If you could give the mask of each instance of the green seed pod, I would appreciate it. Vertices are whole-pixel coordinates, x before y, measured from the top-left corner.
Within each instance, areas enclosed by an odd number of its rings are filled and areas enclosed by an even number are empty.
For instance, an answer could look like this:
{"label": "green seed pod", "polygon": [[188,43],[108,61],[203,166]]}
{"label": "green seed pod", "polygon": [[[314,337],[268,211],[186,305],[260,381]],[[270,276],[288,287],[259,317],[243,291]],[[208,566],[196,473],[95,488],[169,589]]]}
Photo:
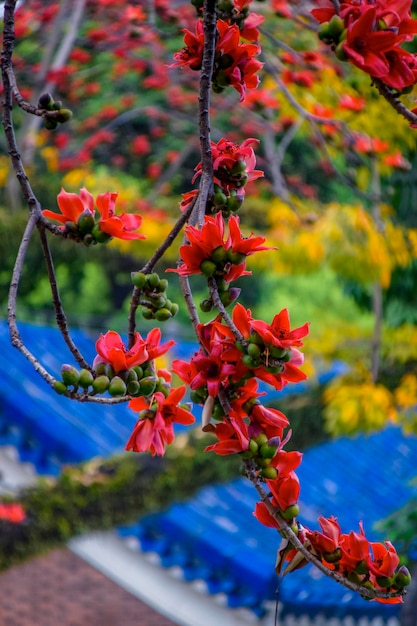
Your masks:
{"label": "green seed pod", "polygon": [[213,275],[217,269],[217,267],[215,263],[208,259],[204,259],[201,263],[200,265],[200,269],[203,275],[207,277],[209,277],[213,276]]}
{"label": "green seed pod", "polygon": [[79,382],[78,384],[85,389],[86,389],[93,384],[94,378],[93,374],[90,371],[86,369],[81,369],[80,372],[79,378]]}
{"label": "green seed pod", "polygon": [[111,381],[108,390],[109,394],[113,397],[123,396],[126,395],[127,388],[125,383],[120,376],[115,376]]}
{"label": "green seed pod", "polygon": [[77,387],[79,380],[79,371],[74,367],[65,363],[61,368],[61,374],[62,380],[66,386],[72,386]]}
{"label": "green seed pod", "polygon": [[93,390],[97,393],[105,393],[107,390],[109,386],[110,382],[109,378],[105,375],[101,375],[94,379],[94,380],[92,384]]}
{"label": "green seed pod", "polygon": [[133,285],[139,289],[143,289],[147,281],[146,280],[146,276],[144,273],[140,272],[132,272],[131,274],[131,278]]}
{"label": "green seed pod", "polygon": [[271,480],[275,480],[277,478],[278,474],[277,469],[271,466],[267,466],[269,467],[262,468],[259,473],[263,478]]}
{"label": "green seed pod", "polygon": [[171,313],[168,309],[164,308],[159,308],[155,313],[155,318],[159,321],[165,321],[171,318]]}
{"label": "green seed pod", "polygon": [[68,391],[67,388],[67,386],[61,381],[55,381],[53,385],[53,387],[54,391],[60,395],[66,395]]}
{"label": "green seed pod", "polygon": [[146,280],[149,287],[153,288],[158,288],[160,283],[160,279],[158,274],[156,273],[151,273],[146,276]]}
{"label": "green seed pod", "polygon": [[156,387],[157,381],[156,377],[152,376],[148,376],[143,378],[140,380],[140,391],[141,395],[146,396],[148,396],[154,393]]}
{"label": "green seed pod", "polygon": [[299,515],[299,506],[298,504],[294,504],[287,507],[284,511],[280,511],[281,516],[285,519],[287,520],[291,520]]}
{"label": "green seed pod", "polygon": [[95,225],[95,219],[93,214],[87,209],[83,211],[78,219],[77,224],[79,230],[83,235],[91,233]]}

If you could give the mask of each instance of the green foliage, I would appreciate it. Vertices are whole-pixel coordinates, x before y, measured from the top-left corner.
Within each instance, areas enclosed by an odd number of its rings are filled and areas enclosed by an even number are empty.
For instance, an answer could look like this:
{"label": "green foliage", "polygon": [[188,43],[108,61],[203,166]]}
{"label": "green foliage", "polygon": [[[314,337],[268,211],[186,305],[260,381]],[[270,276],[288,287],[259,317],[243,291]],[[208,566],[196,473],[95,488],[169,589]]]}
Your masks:
{"label": "green foliage", "polygon": [[107,460],[95,459],[76,467],[66,467],[55,483],[42,481],[36,486],[23,491],[19,499],[28,517],[21,525],[0,520],[0,570],[49,548],[67,541],[73,536],[84,532],[110,528],[136,520],[146,514],[164,509],[173,502],[190,497],[196,489],[208,483],[221,482],[238,476],[239,461],[232,457],[222,458],[202,451],[209,442],[207,437],[199,439],[191,437],[184,440],[181,448],[171,448],[165,458],[152,458],[146,455],[125,455]]}

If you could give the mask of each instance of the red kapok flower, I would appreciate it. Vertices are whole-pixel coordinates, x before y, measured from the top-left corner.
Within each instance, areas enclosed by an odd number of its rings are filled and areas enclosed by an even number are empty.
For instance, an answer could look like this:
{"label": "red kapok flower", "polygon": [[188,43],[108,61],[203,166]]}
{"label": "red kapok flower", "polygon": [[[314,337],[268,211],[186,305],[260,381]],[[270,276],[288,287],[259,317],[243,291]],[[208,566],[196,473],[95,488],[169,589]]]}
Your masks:
{"label": "red kapok flower", "polygon": [[96,343],[96,349],[98,354],[94,361],[93,365],[100,363],[106,363],[110,364],[116,373],[126,370],[143,363],[148,360],[148,353],[145,341],[137,331],[134,337],[135,341],[131,349],[127,349],[119,334],[114,331],[108,331],[104,336],[102,333]]}
{"label": "red kapok flower", "polygon": [[74,193],[68,193],[62,188],[56,199],[62,215],[48,210],[42,210],[43,215],[47,218],[56,220],[62,224],[63,230],[69,222],[73,228],[77,228],[80,238],[88,234],[93,237],[96,241],[107,240],[113,237],[126,240],[145,239],[144,235],[134,232],[140,227],[142,220],[141,216],[132,213],[115,215],[115,204],[118,193],[107,192],[97,196],[96,203],[99,216],[97,221],[93,195],[87,189],[82,188],[79,195]]}
{"label": "red kapok flower", "polygon": [[174,438],[173,423],[179,423],[185,425],[190,425],[196,420],[190,412],[179,405],[186,392],[186,386],[170,389],[169,394],[166,398],[162,392],[156,392],[152,397],[150,406],[144,397],[135,398],[129,402],[128,407],[139,412],[139,418],[126,445],[126,450],[131,450],[135,452],[144,452],[149,451],[154,455],[163,455],[167,444],[171,444]]}

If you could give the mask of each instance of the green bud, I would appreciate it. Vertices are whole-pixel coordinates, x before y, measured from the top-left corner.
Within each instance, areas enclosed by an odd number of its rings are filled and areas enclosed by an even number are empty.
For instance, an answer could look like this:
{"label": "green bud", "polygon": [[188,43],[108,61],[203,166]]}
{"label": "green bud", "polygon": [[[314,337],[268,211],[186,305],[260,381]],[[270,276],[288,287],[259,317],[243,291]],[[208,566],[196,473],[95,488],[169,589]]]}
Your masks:
{"label": "green bud", "polygon": [[259,346],[253,343],[249,343],[247,349],[247,354],[253,359],[257,359],[260,357],[261,353]]}
{"label": "green bud", "polygon": [[148,376],[143,378],[140,380],[140,391],[141,395],[146,396],[148,396],[154,393],[156,387],[157,381],[156,377],[152,376]]}
{"label": "green bud", "polygon": [[226,206],[229,211],[233,213],[238,211],[240,208],[243,202],[243,198],[239,196],[235,195],[230,195],[230,196],[227,200]]}
{"label": "green bud", "polygon": [[129,395],[136,396],[140,394],[140,385],[138,381],[132,380],[127,383],[126,389],[127,387],[127,392]]}
{"label": "green bud", "polygon": [[230,83],[230,77],[221,69],[216,73],[215,77],[215,81],[217,86],[223,88],[227,87]]}
{"label": "green bud", "polygon": [[94,379],[94,380],[92,384],[93,390],[97,393],[105,393],[107,390],[109,386],[110,382],[109,378],[105,375],[101,375]]}
{"label": "green bud", "polygon": [[344,43],[342,40],[342,42],[338,44],[335,50],[335,54],[337,58],[341,61],[345,62],[349,60],[349,57],[344,48]]}
{"label": "green bud", "polygon": [[200,269],[203,275],[207,277],[211,277],[217,269],[217,267],[215,263],[208,259],[204,259],[201,263],[200,265]]}
{"label": "green bud", "polygon": [[195,390],[191,390],[190,393],[190,398],[193,403],[198,404],[203,404],[204,402],[204,400],[198,392],[198,391]]}
{"label": "green bud", "polygon": [[140,380],[143,376],[143,369],[141,366],[137,365],[133,367],[133,369],[135,372],[137,376],[137,380]]}
{"label": "green bud", "polygon": [[164,308],[159,308],[155,313],[155,318],[159,321],[165,321],[171,318],[171,313],[168,309]]}
{"label": "green bud", "polygon": [[61,368],[61,375],[63,383],[68,386],[72,386],[77,387],[79,380],[79,371],[74,367],[65,363]]}
{"label": "green bud", "polygon": [[153,306],[157,309],[163,308],[165,307],[166,308],[167,299],[164,295],[160,295],[155,297],[153,295],[151,299]]}
{"label": "green bud", "polygon": [[411,582],[412,578],[410,573],[407,567],[403,565],[402,565],[397,572],[395,576],[394,582],[398,587],[402,588],[409,585]]}
{"label": "green bud", "polygon": [[60,395],[66,395],[68,390],[67,391],[67,386],[61,381],[55,381],[53,385],[53,387],[54,391]]}
{"label": "green bud", "polygon": [[60,123],[65,123],[71,120],[73,116],[73,114],[71,110],[62,108],[59,111],[59,115],[55,116],[55,120]]}
{"label": "green bud", "polygon": [[217,191],[214,195],[212,200],[215,207],[219,208],[225,206],[227,201],[227,197],[226,196],[222,191]]}
{"label": "green bud", "polygon": [[54,101],[52,105],[52,110],[61,110],[62,106],[62,101],[58,100],[59,101]]}
{"label": "green bud", "polygon": [[274,346],[270,346],[269,349],[269,354],[272,358],[277,359],[281,359],[282,361],[283,357],[287,354],[287,349]]}
{"label": "green bud", "polygon": [[127,375],[125,381],[126,382],[137,381],[138,379],[138,375],[135,369],[134,368],[130,368],[132,369],[127,370]]}
{"label": "green bud", "polygon": [[378,576],[376,576],[376,581],[379,586],[383,588],[387,588],[392,586],[394,582],[394,577]]}
{"label": "green bud", "polygon": [[87,209],[83,211],[78,219],[77,224],[78,228],[82,234],[86,234],[91,233],[95,225],[95,219],[93,214]]}
{"label": "green bud", "polygon": [[160,279],[159,283],[158,288],[159,291],[164,292],[167,290],[168,286],[169,285],[168,280],[163,278],[164,279]]}
{"label": "green bud", "polygon": [[249,368],[253,368],[257,366],[256,365],[252,358],[247,354],[246,354],[242,356],[242,361],[245,366]]}
{"label": "green bud", "polygon": [[259,473],[263,478],[271,480],[275,480],[277,478],[278,474],[277,469],[271,466],[267,466],[269,467],[262,468]]}
{"label": "green bud", "polygon": [[172,302],[170,312],[171,310],[171,316],[174,317],[176,316],[179,310],[179,305],[177,303],[173,303]]}
{"label": "green bud", "polygon": [[91,233],[86,233],[88,234],[84,235],[83,241],[84,245],[89,246],[96,244],[97,242]]}
{"label": "green bud", "polygon": [[261,456],[265,459],[271,459],[276,455],[277,451],[277,447],[275,446],[271,446],[267,444],[263,444],[260,448],[259,452]]}
{"label": "green bud", "polygon": [[127,388],[125,383],[121,377],[117,376],[115,376],[111,381],[108,390],[109,394],[113,397],[123,396],[126,395]]}
{"label": "green bud", "polygon": [[133,285],[139,289],[143,289],[147,281],[146,280],[146,276],[144,273],[140,272],[132,272],[131,274],[131,278]]}
{"label": "green bud", "polygon": [[147,307],[143,307],[141,312],[144,319],[149,320],[154,318],[154,314],[152,310]]}
{"label": "green bud", "polygon": [[146,280],[148,285],[152,288],[156,288],[158,287],[160,283],[160,279],[158,274],[156,273],[151,273],[146,276]]}
{"label": "green bud", "polygon": [[49,93],[44,93],[39,97],[38,104],[38,108],[49,110],[52,110],[53,105],[54,101],[52,95]]}
{"label": "green bud", "polygon": [[100,228],[99,224],[96,224],[92,230],[92,234],[94,238],[97,243],[105,243],[109,242],[112,238],[111,235],[108,234],[100,230]]}
{"label": "green bud", "polygon": [[341,560],[342,554],[341,550],[338,546],[334,551],[325,553],[322,554],[324,560],[329,563],[335,563]]}
{"label": "green bud", "polygon": [[364,559],[363,559],[357,563],[354,569],[355,569],[355,572],[361,575],[367,574],[369,571],[369,569]]}
{"label": "green bud", "polygon": [[341,35],[345,29],[344,20],[337,14],[333,15],[328,23],[328,30],[330,37],[332,37],[334,41],[338,42]]}
{"label": "green bud", "polygon": [[232,168],[231,172],[232,176],[238,176],[246,172],[247,166],[246,167],[246,162],[243,160],[238,160],[240,161],[236,161]]}
{"label": "green bud", "polygon": [[115,375],[115,373],[113,367],[108,363],[106,363],[105,369],[105,373],[111,380]]}
{"label": "green bud", "polygon": [[211,299],[206,299],[202,301],[201,301],[199,305],[201,310],[204,312],[209,312],[211,311],[213,307],[213,303]]}
{"label": "green bud", "polygon": [[210,260],[217,265],[226,262],[228,258],[228,254],[226,250],[223,246],[219,246],[211,253]]}
{"label": "green bud", "polygon": [[266,434],[264,433],[260,433],[255,439],[255,441],[259,447],[265,444],[267,444],[268,440],[268,438]]}
{"label": "green bud", "polygon": [[257,466],[261,468],[265,468],[269,466],[271,463],[272,459],[270,458],[257,458],[256,461]]}
{"label": "green bud", "polygon": [[100,362],[102,363],[97,363],[94,367],[94,371],[97,377],[98,376],[106,374],[106,363]]}
{"label": "green bud", "polygon": [[81,369],[80,371],[79,380],[78,384],[85,389],[86,389],[93,384],[94,379],[93,375],[89,370],[85,369]]}
{"label": "green bud", "polygon": [[232,264],[237,265],[241,265],[245,260],[246,259],[246,255],[242,253],[234,252],[230,251],[229,249],[228,255],[228,259]]}
{"label": "green bud", "polygon": [[234,61],[234,60],[233,56],[226,53],[227,54],[224,54],[220,57],[219,64],[222,69],[227,69],[233,65]]}
{"label": "green bud", "polygon": [[252,454],[253,455],[257,453],[259,448],[258,444],[254,439],[250,439],[249,442],[249,450]]}
{"label": "green bud", "polygon": [[280,511],[281,516],[286,520],[290,520],[298,516],[300,510],[298,504],[294,504],[287,507],[284,511]]}
{"label": "green bud", "polygon": [[50,130],[54,130],[58,127],[58,123],[56,120],[49,118],[45,117],[44,120],[44,125],[45,129]]}

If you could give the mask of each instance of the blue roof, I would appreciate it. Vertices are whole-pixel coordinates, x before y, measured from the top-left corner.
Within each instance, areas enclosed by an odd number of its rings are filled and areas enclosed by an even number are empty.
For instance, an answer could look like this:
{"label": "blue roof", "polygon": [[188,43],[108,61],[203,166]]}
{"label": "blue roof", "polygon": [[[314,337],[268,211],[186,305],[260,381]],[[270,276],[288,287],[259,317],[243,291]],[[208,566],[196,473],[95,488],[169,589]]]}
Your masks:
{"label": "blue roof", "polygon": [[[3,368],[0,380],[0,445],[11,444],[16,446],[22,460],[33,462],[39,473],[57,473],[63,464],[80,462],[98,455],[107,456],[123,449],[136,421],[135,414],[124,405],[111,406],[77,402],[55,393],[20,352],[10,344],[9,332],[5,322],[0,322],[0,348],[3,362],[8,366]],[[59,379],[62,363],[70,363],[76,365],[58,330],[54,328],[19,323],[19,330],[27,346],[43,365]],[[71,335],[88,362],[92,362],[95,355],[94,339],[80,331],[74,331]]]}
{"label": "blue roof", "polygon": [[[266,600],[275,600],[278,581],[274,573],[275,555],[281,538],[274,530],[263,526],[251,515],[258,496],[249,481],[240,478],[226,485],[205,487],[188,502],[173,505],[165,512],[147,517],[133,526],[119,529],[122,535],[137,535],[143,549],[157,551],[164,566],[181,565],[187,579],[203,578],[212,593],[223,592],[227,594],[230,606],[247,606],[260,613]],[[300,521],[310,528],[318,528],[317,518],[321,515],[338,517],[343,532],[358,531],[358,522],[364,520],[367,538],[376,541],[387,539],[375,531],[374,524],[403,505],[412,497],[417,495],[417,486],[410,484],[416,473],[417,437],[404,436],[399,428],[389,427],[381,433],[342,439],[320,445],[305,452],[301,466],[297,471],[301,482]],[[279,598],[286,613],[315,615],[319,613],[334,617],[359,616],[388,618],[398,614],[398,606],[384,605],[367,601],[326,577],[311,565],[287,575],[280,584]]]}

